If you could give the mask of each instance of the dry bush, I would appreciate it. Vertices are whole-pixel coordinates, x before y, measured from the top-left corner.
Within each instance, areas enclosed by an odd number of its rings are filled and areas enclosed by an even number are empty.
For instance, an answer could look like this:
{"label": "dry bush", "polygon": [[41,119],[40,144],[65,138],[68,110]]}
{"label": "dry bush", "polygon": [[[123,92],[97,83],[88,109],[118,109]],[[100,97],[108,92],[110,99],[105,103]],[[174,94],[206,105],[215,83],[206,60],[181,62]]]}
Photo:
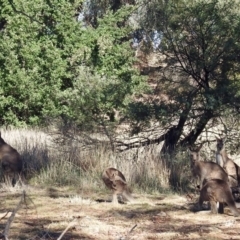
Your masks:
{"label": "dry bush", "polygon": [[188,191],[191,187],[190,186],[191,183],[193,178],[192,174],[190,170],[190,161],[188,152],[187,152],[182,149],[177,149],[174,155],[170,157],[169,156],[165,156],[168,167],[170,170],[169,181],[171,186],[173,190],[180,192],[184,192]]}
{"label": "dry bush", "polygon": [[12,184],[12,183],[11,179],[7,178],[8,179],[4,179],[6,180],[0,184],[1,188],[0,186],[1,191],[6,192],[16,193],[20,193],[28,187],[23,183],[23,180],[22,182],[20,178],[16,183],[14,187]]}
{"label": "dry bush", "polygon": [[[184,192],[189,190],[191,175],[189,164],[188,154],[181,149],[171,156],[166,155],[164,156],[160,156],[160,150],[161,146],[151,145],[153,146],[144,147],[136,152],[134,156],[128,158],[127,163],[123,164],[126,170],[129,174],[132,184],[137,186],[142,190],[149,192],[158,191],[166,191],[173,190],[177,191]],[[129,158],[133,160],[131,165],[128,166],[129,162]]]}
{"label": "dry bush", "polygon": [[134,150],[130,150],[128,151],[117,155],[117,160],[116,164],[118,169],[122,171],[130,181],[133,186],[141,191],[145,191],[149,192],[160,191],[165,190],[169,188],[169,169],[167,169],[164,159],[161,159],[159,155],[159,149],[153,145],[149,147],[142,147],[138,149]]}
{"label": "dry bush", "polygon": [[56,159],[51,159],[50,163],[37,174],[34,177],[31,181],[35,184],[45,185],[52,186],[61,186],[72,185],[79,186],[80,179],[80,175],[79,170],[72,162],[68,161],[66,161],[63,156],[63,158],[58,158],[57,162]]}
{"label": "dry bush", "polygon": [[91,145],[90,149],[82,148],[81,144],[76,141],[77,135],[73,141],[67,141],[63,144],[58,144],[52,140],[53,137],[39,130],[33,129],[9,129],[2,131],[3,138],[11,145],[18,150],[22,157],[24,162],[24,167],[28,180],[35,184],[64,186],[65,185],[71,185],[81,189],[96,190],[102,191],[105,188],[101,180],[101,175],[104,169],[108,167],[113,167],[118,169],[123,172],[129,185],[133,187],[135,191],[154,192],[165,191],[173,188],[174,190],[183,191],[187,188],[189,180],[188,169],[188,161],[186,156],[180,151],[176,154],[174,159],[166,157],[160,158],[160,151],[159,146],[151,145],[153,146],[143,147],[122,152],[113,152],[108,145]]}

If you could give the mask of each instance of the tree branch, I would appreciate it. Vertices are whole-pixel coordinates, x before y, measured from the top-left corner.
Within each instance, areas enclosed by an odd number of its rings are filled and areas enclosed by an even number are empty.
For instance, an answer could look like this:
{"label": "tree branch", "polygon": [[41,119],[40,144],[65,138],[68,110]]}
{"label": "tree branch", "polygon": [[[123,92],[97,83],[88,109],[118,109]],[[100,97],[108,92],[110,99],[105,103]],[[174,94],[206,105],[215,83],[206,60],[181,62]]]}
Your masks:
{"label": "tree branch", "polygon": [[12,0],[8,0],[8,1],[12,8],[16,13],[19,13],[30,19],[32,22],[36,22],[41,25],[46,25],[44,23],[37,20],[32,16],[30,16],[24,12],[20,10],[17,9]]}

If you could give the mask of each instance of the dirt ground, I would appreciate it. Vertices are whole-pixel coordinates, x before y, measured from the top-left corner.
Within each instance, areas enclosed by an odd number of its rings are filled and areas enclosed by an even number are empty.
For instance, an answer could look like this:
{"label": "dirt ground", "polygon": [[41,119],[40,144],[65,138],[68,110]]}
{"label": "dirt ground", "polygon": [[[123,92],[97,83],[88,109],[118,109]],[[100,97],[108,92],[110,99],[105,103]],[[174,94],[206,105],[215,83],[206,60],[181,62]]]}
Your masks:
{"label": "dirt ground", "polygon": [[[187,196],[183,195],[134,195],[135,199],[135,203],[120,204],[114,207],[110,202],[102,201],[110,199],[110,193],[101,195],[82,193],[80,190],[78,193],[64,189],[49,188],[48,189],[26,188],[26,197],[21,209],[17,212],[8,232],[9,239],[56,239],[73,240],[78,239],[97,240],[135,240],[176,239],[240,239],[240,217],[235,218],[226,206],[224,214],[218,215],[213,215],[208,211],[203,211],[195,213],[190,210],[193,205],[193,200]],[[17,192],[1,191],[0,220],[0,227],[2,233],[10,221],[11,214],[21,199],[22,191]]]}

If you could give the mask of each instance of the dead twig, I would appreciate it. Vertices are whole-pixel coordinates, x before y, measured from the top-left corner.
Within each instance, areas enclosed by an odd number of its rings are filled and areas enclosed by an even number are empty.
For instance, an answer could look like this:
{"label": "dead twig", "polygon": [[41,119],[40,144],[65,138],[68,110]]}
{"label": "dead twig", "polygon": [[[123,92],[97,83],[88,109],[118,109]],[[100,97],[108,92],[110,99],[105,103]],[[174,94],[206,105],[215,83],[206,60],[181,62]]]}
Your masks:
{"label": "dead twig", "polygon": [[16,207],[9,218],[7,222],[4,230],[1,237],[6,240],[8,240],[8,238],[10,227],[14,219],[17,212],[20,208],[23,203],[25,202],[26,194],[25,189],[23,192],[20,200]]}
{"label": "dead twig", "polygon": [[137,224],[135,224],[130,230],[127,234],[126,239],[130,239],[129,238],[130,235],[137,226]]}
{"label": "dead twig", "polygon": [[57,240],[63,239],[62,238],[64,235],[69,229],[70,228],[74,226],[76,223],[74,218],[68,225],[62,233]]}
{"label": "dead twig", "polygon": [[1,220],[6,217],[9,212],[8,210],[5,214],[6,215],[3,215],[0,219]]}
{"label": "dead twig", "polygon": [[135,224],[131,229],[129,232],[129,234],[133,232],[133,231],[137,226],[137,224]]}

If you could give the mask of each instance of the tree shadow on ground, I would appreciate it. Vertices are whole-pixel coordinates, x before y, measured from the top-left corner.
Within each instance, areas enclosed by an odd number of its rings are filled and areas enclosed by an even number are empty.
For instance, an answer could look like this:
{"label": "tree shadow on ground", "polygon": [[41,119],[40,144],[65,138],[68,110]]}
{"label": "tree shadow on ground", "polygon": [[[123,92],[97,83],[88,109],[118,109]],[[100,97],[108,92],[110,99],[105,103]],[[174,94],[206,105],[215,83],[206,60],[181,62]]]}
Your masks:
{"label": "tree shadow on ground", "polygon": [[[36,240],[51,239],[58,239],[59,237],[65,229],[66,228],[60,227],[56,227],[53,229],[48,225],[53,224],[59,224],[63,221],[61,220],[52,220],[45,218],[33,218],[29,219],[24,219],[20,224],[22,225],[17,227],[13,225],[10,229],[9,234],[9,239],[32,239]],[[64,240],[84,239],[88,239],[90,240],[94,238],[82,233],[74,226],[68,229],[68,230],[61,239]],[[0,224],[0,231],[4,230],[6,224]],[[17,221],[14,223],[18,223]],[[67,223],[66,226],[67,228]]]}
{"label": "tree shadow on ground", "polygon": [[56,199],[62,197],[60,198],[65,198],[63,197],[68,198],[69,196],[69,194],[66,194],[64,191],[64,193],[52,187],[51,187],[47,189],[47,195],[51,198],[52,198]]}
{"label": "tree shadow on ground", "polygon": [[[206,224],[200,223],[199,224],[188,222],[190,223],[186,223],[185,221],[178,219],[172,219],[171,217],[170,221],[166,221],[165,219],[157,218],[155,218],[155,220],[151,226],[145,227],[143,225],[143,231],[150,231],[154,233],[169,232],[174,232],[178,234],[180,235],[178,236],[185,236],[185,238],[192,234],[198,234],[201,236],[198,238],[193,238],[196,239],[210,239],[212,238],[208,235],[208,238],[204,237],[204,235],[216,233],[216,234],[222,232],[228,235],[229,239],[236,239],[236,234],[238,237],[239,229],[240,228],[235,227],[231,227],[231,228],[223,226],[218,223],[204,223]],[[223,239],[216,236],[214,239]],[[230,237],[233,236],[233,238]]]}
{"label": "tree shadow on ground", "polygon": [[[120,218],[125,219],[123,218],[132,219],[138,220],[151,218],[151,217],[159,214],[167,217],[168,216],[168,212],[171,211],[186,210],[184,207],[180,206],[174,206],[166,204],[157,205],[151,206],[153,205],[143,204],[137,204],[139,205],[134,205],[134,209],[131,209],[131,205],[127,205],[127,209],[120,209],[114,208],[110,210],[109,210],[107,215],[108,217],[112,216],[116,216],[116,215]],[[101,214],[100,218],[104,218],[103,214],[102,216]],[[104,215],[106,215],[105,212]]]}
{"label": "tree shadow on ground", "polygon": [[[218,233],[226,234],[230,237],[227,239],[239,239],[235,237],[238,236],[239,228],[235,227],[236,223],[238,226],[240,219],[237,219],[232,216],[229,209],[225,209],[224,215],[231,217],[231,219],[227,218],[221,224],[217,223],[198,223],[193,219],[189,218],[187,221],[178,216],[189,213],[189,209],[179,206],[172,206],[168,204],[160,204],[162,205],[148,206],[146,205],[138,206],[134,209],[112,209],[108,212],[107,217],[115,219],[117,218],[123,222],[130,219],[140,224],[136,228],[140,228],[140,232],[148,232],[152,234],[158,234],[173,233],[179,236],[175,239],[190,239],[194,234],[194,239],[200,240],[201,239],[224,239],[222,238],[218,238]],[[99,217],[104,218],[104,215]],[[208,213],[210,217],[210,211]],[[141,224],[142,223],[148,223],[146,224]]]}

